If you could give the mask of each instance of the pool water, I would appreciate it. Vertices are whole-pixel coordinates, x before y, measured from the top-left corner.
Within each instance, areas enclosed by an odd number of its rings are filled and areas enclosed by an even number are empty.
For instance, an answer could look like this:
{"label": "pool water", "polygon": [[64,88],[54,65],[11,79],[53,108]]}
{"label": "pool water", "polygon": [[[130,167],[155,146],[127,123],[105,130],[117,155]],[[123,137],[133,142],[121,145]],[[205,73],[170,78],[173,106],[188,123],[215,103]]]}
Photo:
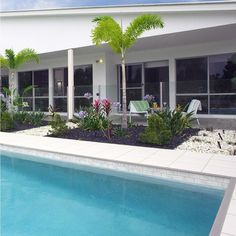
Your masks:
{"label": "pool water", "polygon": [[193,236],[197,235],[201,236],[208,235],[221,202],[224,192],[220,190],[200,187],[161,180],[156,183],[150,183],[105,175],[33,162],[10,157],[2,153],[1,160],[1,235],[6,236],[103,236],[167,236],[172,235],[177,236],[182,235]]}

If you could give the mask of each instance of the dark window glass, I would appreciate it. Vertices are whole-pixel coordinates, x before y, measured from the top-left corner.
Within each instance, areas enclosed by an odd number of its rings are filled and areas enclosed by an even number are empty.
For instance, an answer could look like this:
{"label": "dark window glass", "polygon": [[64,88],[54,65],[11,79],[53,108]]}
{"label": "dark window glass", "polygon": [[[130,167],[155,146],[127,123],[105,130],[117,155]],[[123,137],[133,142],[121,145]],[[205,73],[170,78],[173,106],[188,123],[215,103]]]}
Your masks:
{"label": "dark window glass", "polygon": [[236,95],[217,95],[213,96],[210,96],[210,113],[213,114],[236,114]]}
{"label": "dark window glass", "polygon": [[192,93],[206,93],[207,91],[207,60],[206,56],[201,58],[185,59],[180,59],[176,61],[177,84],[177,94]]}
{"label": "dark window glass", "polygon": [[75,96],[84,96],[84,94],[88,92],[92,94],[93,92],[93,82],[92,69],[92,65],[88,65],[84,66],[80,66],[75,68],[74,73],[75,94]]}
{"label": "dark window glass", "polygon": [[34,80],[35,92],[35,96],[48,96],[48,70],[42,70],[40,71],[34,71]]}
{"label": "dark window glass", "polygon": [[[126,66],[126,86],[127,88],[134,87],[141,87],[142,85],[142,65],[130,65]],[[122,88],[122,71],[120,66],[120,88]]]}
{"label": "dark window glass", "polygon": [[169,67],[155,67],[153,68],[145,68],[145,95],[148,94],[155,96],[156,102],[159,103],[160,103],[160,82],[162,82],[163,102],[169,104]]}
{"label": "dark window glass", "polygon": [[209,64],[210,84],[210,92],[213,93],[235,93],[236,91],[236,54],[227,54],[223,55],[213,56],[209,57]]}
{"label": "dark window glass", "polygon": [[91,105],[92,101],[92,99],[82,98],[75,98],[74,101],[75,112],[78,112],[85,107],[89,107]]}
{"label": "dark window glass", "polygon": [[208,112],[208,96],[177,96],[176,99],[176,103],[177,105],[181,105],[182,108],[186,107],[186,105],[188,105],[191,101],[193,99],[197,99],[201,101],[202,109],[202,111],[198,111],[198,114],[207,114]]}
{"label": "dark window glass", "polygon": [[28,72],[19,72],[18,75],[18,80],[19,92],[20,96],[28,97],[32,97],[33,92],[32,89],[27,91],[27,92],[23,94],[24,89],[28,87],[29,86],[33,85],[32,76],[32,72],[30,71]]}
{"label": "dark window glass", "polygon": [[54,96],[65,96],[67,95],[68,77],[68,69],[66,68],[56,68],[58,69],[54,69],[53,74],[54,72]]}
{"label": "dark window glass", "polygon": [[[142,100],[142,90],[140,89],[128,89],[126,90],[127,102],[127,109],[128,107],[128,106],[131,100]],[[120,91],[121,103],[122,105],[122,88]]]}
{"label": "dark window glass", "polygon": [[3,92],[2,88],[4,87],[8,88],[9,87],[9,83],[8,76],[1,76],[0,79],[1,79],[0,84],[0,92]]}
{"label": "dark window glass", "polygon": [[27,103],[27,106],[22,109],[25,111],[32,111],[33,109],[33,98],[23,98],[23,102]]}
{"label": "dark window glass", "polygon": [[54,110],[57,112],[67,112],[67,98],[54,98]]}
{"label": "dark window glass", "polygon": [[48,111],[48,102],[49,102],[48,98],[35,98],[35,110],[38,111]]}

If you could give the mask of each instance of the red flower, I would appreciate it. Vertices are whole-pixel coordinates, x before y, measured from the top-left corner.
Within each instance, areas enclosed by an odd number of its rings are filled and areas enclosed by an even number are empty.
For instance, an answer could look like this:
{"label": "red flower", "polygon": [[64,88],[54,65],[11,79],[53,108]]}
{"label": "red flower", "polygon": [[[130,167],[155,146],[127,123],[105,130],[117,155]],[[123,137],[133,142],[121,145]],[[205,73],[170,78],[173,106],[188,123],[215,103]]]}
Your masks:
{"label": "red flower", "polygon": [[93,108],[94,108],[97,114],[98,112],[99,114],[100,108],[101,103],[99,99],[96,99],[93,104]]}
{"label": "red flower", "polygon": [[106,116],[108,116],[111,110],[111,100],[107,99],[103,99],[102,101],[102,105],[104,110],[106,114]]}

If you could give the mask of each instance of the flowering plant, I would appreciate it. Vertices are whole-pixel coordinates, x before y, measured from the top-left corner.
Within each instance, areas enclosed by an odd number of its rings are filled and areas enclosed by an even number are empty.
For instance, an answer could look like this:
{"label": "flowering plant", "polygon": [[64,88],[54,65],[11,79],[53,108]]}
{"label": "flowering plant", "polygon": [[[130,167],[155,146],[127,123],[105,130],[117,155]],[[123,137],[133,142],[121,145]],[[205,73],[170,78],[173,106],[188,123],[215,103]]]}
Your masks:
{"label": "flowering plant", "polygon": [[155,97],[153,95],[147,94],[144,96],[144,100],[146,100],[151,106],[155,100]]}
{"label": "flowering plant", "polygon": [[82,119],[86,118],[88,115],[89,114],[85,111],[80,111],[78,115],[79,118]]}
{"label": "flowering plant", "polygon": [[89,92],[88,92],[84,94],[84,97],[88,99],[92,98],[92,94]]}
{"label": "flowering plant", "polygon": [[96,99],[93,104],[93,107],[96,113],[98,114],[100,110],[101,101],[98,99]]}
{"label": "flowering plant", "polygon": [[108,117],[109,114],[111,110],[111,101],[108,99],[103,99],[102,102],[102,108],[104,111],[107,117]]}

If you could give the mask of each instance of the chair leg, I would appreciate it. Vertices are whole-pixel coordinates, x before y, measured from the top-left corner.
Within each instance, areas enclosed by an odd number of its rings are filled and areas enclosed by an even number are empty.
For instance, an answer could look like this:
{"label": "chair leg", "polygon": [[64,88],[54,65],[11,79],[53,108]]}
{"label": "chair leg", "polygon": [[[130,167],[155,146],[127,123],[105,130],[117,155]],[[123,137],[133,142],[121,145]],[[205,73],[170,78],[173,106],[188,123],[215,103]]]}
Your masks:
{"label": "chair leg", "polygon": [[198,126],[200,126],[200,123],[198,117],[197,120]]}

